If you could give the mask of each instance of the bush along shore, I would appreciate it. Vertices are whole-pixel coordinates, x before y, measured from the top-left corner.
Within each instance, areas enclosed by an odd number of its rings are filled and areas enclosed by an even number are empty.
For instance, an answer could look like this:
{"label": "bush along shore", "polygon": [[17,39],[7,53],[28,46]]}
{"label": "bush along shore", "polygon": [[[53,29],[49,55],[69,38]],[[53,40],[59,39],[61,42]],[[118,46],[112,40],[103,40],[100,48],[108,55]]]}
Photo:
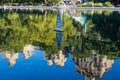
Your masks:
{"label": "bush along shore", "polygon": [[101,2],[97,3],[92,2],[88,2],[81,4],[77,4],[77,7],[114,7],[114,5],[110,2],[106,1],[105,3],[99,3]]}

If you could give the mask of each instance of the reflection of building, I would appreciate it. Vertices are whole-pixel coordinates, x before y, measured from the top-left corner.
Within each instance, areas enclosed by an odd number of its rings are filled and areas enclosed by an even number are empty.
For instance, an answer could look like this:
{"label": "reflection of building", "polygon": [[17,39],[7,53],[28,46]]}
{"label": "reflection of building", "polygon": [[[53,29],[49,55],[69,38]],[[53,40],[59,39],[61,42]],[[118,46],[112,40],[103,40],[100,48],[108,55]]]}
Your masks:
{"label": "reflection of building", "polygon": [[16,63],[16,59],[18,59],[18,57],[19,53],[9,52],[2,52],[3,56],[8,59],[8,62],[10,66],[12,66]]}
{"label": "reflection of building", "polygon": [[85,13],[79,12],[76,10],[70,10],[68,11],[68,15],[70,15],[75,21],[80,23],[82,27],[83,25],[84,28],[84,32],[88,31],[87,30],[87,24],[86,20],[87,22],[87,17]]}
{"label": "reflection of building", "polygon": [[65,61],[66,63],[66,58],[64,54],[63,55],[62,51],[59,51],[59,54],[56,54],[54,57],[54,61],[56,65],[60,66],[64,66]]}
{"label": "reflection of building", "polygon": [[53,63],[52,59],[53,60],[54,59],[54,55],[50,54],[44,54],[45,56],[45,58],[49,66],[51,66]]}
{"label": "reflection of building", "polygon": [[53,61],[56,65],[60,66],[64,66],[64,62],[65,64],[67,57],[66,59],[65,53],[64,55],[62,51],[58,51],[60,52],[57,54],[49,55],[45,54],[45,58],[48,62],[48,65],[52,65],[53,63]]}
{"label": "reflection of building", "polygon": [[26,59],[30,57],[31,55],[32,57],[32,53],[35,48],[35,47],[31,45],[28,45],[24,46],[23,50],[24,58]]}
{"label": "reflection of building", "polygon": [[102,78],[103,74],[112,67],[113,62],[114,64],[113,60],[108,60],[106,56],[103,58],[99,58],[99,56],[95,54],[94,53],[91,57],[85,58],[76,58],[74,57],[73,59],[76,65],[76,68],[77,72],[81,73],[79,74],[84,74],[85,76],[85,80],[93,80],[96,78],[94,77],[101,78]]}
{"label": "reflection of building", "polygon": [[[7,57],[9,65],[12,66],[16,63],[16,59],[18,59],[19,53],[12,52],[6,51],[1,51],[1,52],[6,59]],[[32,51],[36,48],[34,46],[30,45],[26,45],[23,49],[23,54],[25,59],[29,58],[32,54]]]}

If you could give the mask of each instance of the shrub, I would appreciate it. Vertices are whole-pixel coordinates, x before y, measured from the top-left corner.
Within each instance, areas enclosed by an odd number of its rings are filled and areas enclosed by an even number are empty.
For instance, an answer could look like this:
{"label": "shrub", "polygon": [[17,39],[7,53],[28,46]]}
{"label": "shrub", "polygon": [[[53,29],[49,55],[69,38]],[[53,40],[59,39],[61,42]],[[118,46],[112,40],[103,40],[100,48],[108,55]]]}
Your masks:
{"label": "shrub", "polygon": [[106,1],[103,6],[103,3],[97,3],[89,2],[81,4],[77,4],[77,7],[94,7],[92,6],[97,7],[104,7],[102,6],[109,7],[114,7],[114,6],[111,2],[107,1]]}
{"label": "shrub", "polygon": [[113,4],[110,2],[106,1],[104,4],[104,6],[109,7],[113,7]]}
{"label": "shrub", "polygon": [[83,5],[81,4],[77,4],[77,7],[81,7]]}
{"label": "shrub", "polygon": [[85,3],[76,5],[79,7],[92,7],[93,3],[91,2],[87,2]]}
{"label": "shrub", "polygon": [[96,3],[95,2],[94,7],[102,7],[104,5],[101,3]]}
{"label": "shrub", "polygon": [[92,7],[92,4],[94,3],[90,2],[86,2],[88,3],[84,3],[83,2],[82,7]]}
{"label": "shrub", "polygon": [[89,2],[85,3],[76,5],[79,7],[94,7],[92,6],[97,7],[102,7],[104,5],[102,3],[98,3]]}

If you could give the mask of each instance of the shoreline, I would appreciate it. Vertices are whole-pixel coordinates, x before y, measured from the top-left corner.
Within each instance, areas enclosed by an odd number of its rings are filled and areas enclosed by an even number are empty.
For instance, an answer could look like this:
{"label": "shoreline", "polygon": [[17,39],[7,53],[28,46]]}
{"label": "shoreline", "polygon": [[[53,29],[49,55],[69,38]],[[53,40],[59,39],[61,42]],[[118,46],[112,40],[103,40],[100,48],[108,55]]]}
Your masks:
{"label": "shoreline", "polygon": [[27,10],[28,9],[33,10],[37,10],[46,9],[50,10],[59,8],[62,9],[70,9],[83,10],[101,10],[105,11],[103,10],[108,11],[106,10],[113,11],[120,11],[120,7],[82,7],[68,6],[0,6],[0,9],[5,9],[5,10],[9,9],[7,10],[12,9],[20,9]]}

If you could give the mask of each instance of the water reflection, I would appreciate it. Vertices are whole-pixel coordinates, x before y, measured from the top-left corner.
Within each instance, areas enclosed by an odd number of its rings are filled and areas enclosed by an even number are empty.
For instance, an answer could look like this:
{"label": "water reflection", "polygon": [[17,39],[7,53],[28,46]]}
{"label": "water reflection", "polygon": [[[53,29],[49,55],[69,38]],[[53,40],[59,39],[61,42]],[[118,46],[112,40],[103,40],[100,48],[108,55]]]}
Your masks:
{"label": "water reflection", "polygon": [[76,67],[76,71],[81,74],[83,74],[85,76],[84,79],[85,80],[95,80],[95,78],[100,78],[101,79],[103,77],[104,73],[108,71],[110,69],[111,69],[114,62],[114,60],[111,60],[107,58],[107,56],[102,57],[104,58],[100,58],[98,54],[92,54],[92,56],[85,58],[81,58],[73,57],[73,61],[75,62]]}
{"label": "water reflection", "polygon": [[[42,77],[45,80],[53,80],[49,75],[54,74],[54,76],[61,77],[56,75],[58,74],[64,77],[62,79],[57,79],[59,78],[53,79],[64,80],[83,80],[83,74],[85,79],[85,80],[89,80],[98,78],[102,78],[105,80],[108,78],[107,74],[109,74],[113,75],[116,71],[119,75],[119,68],[117,68],[119,60],[120,56],[120,34],[119,36],[120,30],[120,24],[119,26],[120,18],[120,13],[116,12],[98,11],[90,11],[90,12],[75,10],[74,11],[68,10],[64,11],[63,14],[60,14],[59,11],[52,11],[46,10],[42,12],[38,11],[13,11],[0,11],[0,53],[0,61],[1,59],[0,67],[1,65],[0,71],[3,76],[4,74],[4,73],[9,74],[9,70],[14,71],[10,73],[12,73],[16,70],[14,70],[17,66],[17,70],[18,70],[25,71],[26,71],[26,75],[32,71],[36,70],[37,74],[39,74],[43,75],[43,71],[44,72],[47,71],[46,73],[49,77],[49,79],[45,79]],[[8,69],[7,65],[5,63],[7,58],[9,65],[13,67]],[[2,71],[2,66],[7,67],[7,71]],[[31,65],[26,67],[32,68],[29,70],[25,68],[26,64]],[[117,79],[120,79],[119,76],[114,75],[109,77],[117,77]],[[95,54],[91,54],[92,49],[93,50],[97,53]],[[106,55],[105,57],[101,58],[100,59],[101,55]],[[21,57],[20,53],[21,54],[23,55],[23,59],[19,58]],[[59,72],[55,73],[58,70],[60,70],[61,74]],[[47,69],[49,69],[50,73],[46,70]],[[40,79],[41,76],[36,76]],[[22,66],[23,70],[19,68]],[[5,58],[1,57],[2,54]],[[66,77],[67,76],[68,76],[68,74],[72,76]],[[80,73],[81,74],[76,73],[76,71]],[[56,19],[57,15],[59,17]],[[2,79],[5,80],[9,80],[7,79]],[[13,80],[17,80],[15,79],[10,79]],[[21,63],[18,61],[22,61]],[[63,73],[65,74],[67,75],[63,75]],[[35,50],[38,49],[39,47],[39,50]],[[58,66],[63,66],[61,67]],[[21,76],[24,77],[26,76]]]}
{"label": "water reflection", "polygon": [[23,52],[24,58],[27,59],[31,56],[32,56],[33,52],[35,49],[35,47],[31,45],[26,45],[25,47],[24,45]]}
{"label": "water reflection", "polygon": [[62,50],[61,50],[56,54],[50,54],[52,55],[45,54],[45,58],[47,61],[49,66],[50,66],[54,63],[58,66],[64,66],[65,63],[67,59],[65,53],[64,54]]}
{"label": "water reflection", "polygon": [[[26,61],[21,62],[23,63],[28,65],[24,66],[27,67],[31,68],[32,68],[32,70],[37,69],[39,70],[39,67],[34,68],[32,66],[30,67],[31,63],[33,64],[34,63],[39,62],[42,64],[37,64],[37,66],[39,65],[41,66],[45,64],[46,62],[47,61],[48,62],[47,67],[44,68],[46,68],[50,66],[50,67],[55,68],[58,66],[63,66],[63,70],[65,68],[67,64],[71,64],[68,66],[71,67],[73,71],[72,74],[73,74],[74,71],[74,75],[75,76],[69,76],[72,77],[70,78],[75,77],[76,72],[77,72],[80,74],[84,75],[84,80],[96,80],[96,78],[98,78],[102,79],[104,74],[110,69],[111,69],[113,64],[114,64],[114,60],[110,60],[107,56],[102,56],[98,54],[95,54],[97,53],[91,55],[91,56],[84,58],[76,56],[75,58],[75,56],[71,57],[70,55],[68,56],[67,52],[65,55],[65,52],[60,50],[58,53],[59,54],[47,54],[43,52],[38,54],[37,52],[34,53],[33,51],[37,51],[33,49],[34,47],[30,45],[26,45],[28,46],[25,46],[26,53],[23,53],[23,56],[28,55],[25,57],[27,57]],[[3,54],[5,58],[7,58],[10,65],[11,66],[12,66],[14,65],[13,69],[22,65],[21,63],[20,65],[20,62],[16,63],[16,59],[21,60],[19,55],[17,55],[21,53],[12,54],[8,53],[0,53]],[[72,62],[74,62],[75,63],[73,67],[71,63]],[[29,52],[31,52],[31,53],[29,56]],[[53,65],[57,65],[56,67]],[[31,71],[30,70],[28,71],[27,72]],[[78,76],[81,77],[81,75]],[[44,55],[42,56],[39,55]],[[35,60],[38,59],[37,61]],[[45,62],[44,62],[42,61],[46,61]],[[70,71],[71,73],[71,68]],[[42,59],[44,58],[44,60]],[[75,65],[75,69],[74,67]],[[76,67],[76,71],[75,70]],[[66,71],[65,73],[67,73]],[[46,72],[45,74],[47,74]],[[69,79],[71,80],[73,79]]]}
{"label": "water reflection", "polygon": [[[19,55],[19,53],[12,52],[8,51],[2,51],[1,54],[6,58],[7,58],[9,66],[12,66],[16,64],[16,60],[18,59]],[[23,51],[24,59],[27,59],[32,56],[34,50],[37,49],[37,48],[31,45],[25,45],[27,46],[23,47]]]}
{"label": "water reflection", "polygon": [[18,59],[18,57],[19,53],[9,52],[5,51],[7,52],[2,52],[1,54],[6,58],[7,58],[9,66],[14,66],[12,65],[16,64],[16,59]]}
{"label": "water reflection", "polygon": [[83,30],[86,34],[87,28],[87,22],[86,24],[87,19],[87,15],[86,14],[81,12],[81,13],[75,11],[73,14],[73,10],[72,12],[71,10],[70,15],[75,21],[80,23],[83,28]]}
{"label": "water reflection", "polygon": [[62,34],[63,36],[62,31],[63,33],[62,26],[63,28],[61,17],[60,10],[58,9],[57,17],[56,22],[56,28],[53,29],[56,31],[56,38],[58,49],[59,50],[60,50],[62,39]]}
{"label": "water reflection", "polygon": [[45,54],[45,58],[47,61],[49,66],[50,66],[54,63],[53,62],[57,65],[60,66],[64,66],[64,62],[65,63],[67,58],[66,58],[65,54],[61,49],[62,39],[63,33],[62,26],[63,28],[61,17],[60,10],[58,9],[56,21],[56,28],[54,28],[54,31],[56,31],[56,40],[58,49],[58,53],[54,54],[47,54],[49,55]]}

